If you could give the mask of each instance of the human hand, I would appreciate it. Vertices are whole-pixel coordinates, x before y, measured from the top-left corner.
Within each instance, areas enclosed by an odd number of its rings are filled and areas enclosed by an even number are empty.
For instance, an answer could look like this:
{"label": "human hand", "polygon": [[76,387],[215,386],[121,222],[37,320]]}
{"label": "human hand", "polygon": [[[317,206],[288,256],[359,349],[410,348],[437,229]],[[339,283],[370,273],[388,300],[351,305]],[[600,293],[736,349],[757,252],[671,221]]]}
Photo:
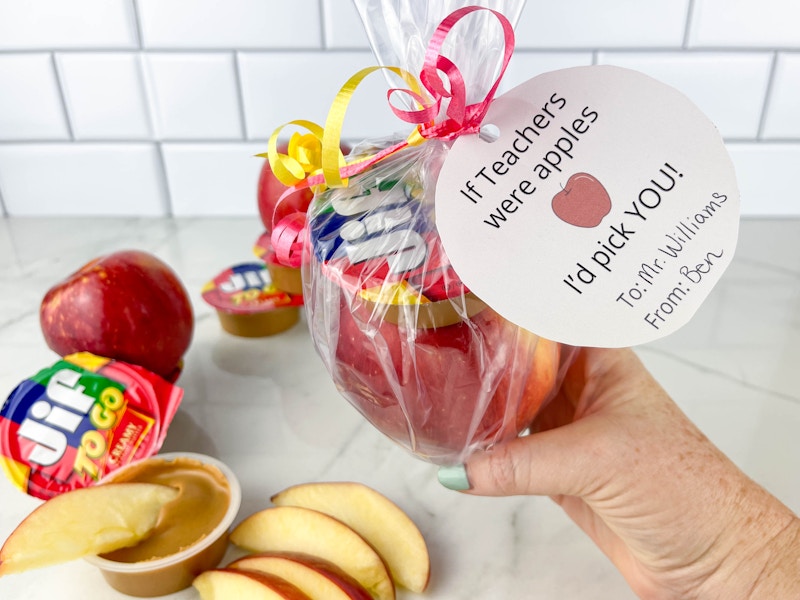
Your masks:
{"label": "human hand", "polygon": [[[771,598],[800,598],[800,520],[790,510],[745,475],[701,433],[658,384],[631,350],[580,349],[556,398],[534,422],[532,434],[472,455],[465,465],[470,494],[499,496],[525,494],[551,496],[614,563],[636,594],[643,598]],[[460,468],[442,468],[439,478],[447,485],[448,477]]]}

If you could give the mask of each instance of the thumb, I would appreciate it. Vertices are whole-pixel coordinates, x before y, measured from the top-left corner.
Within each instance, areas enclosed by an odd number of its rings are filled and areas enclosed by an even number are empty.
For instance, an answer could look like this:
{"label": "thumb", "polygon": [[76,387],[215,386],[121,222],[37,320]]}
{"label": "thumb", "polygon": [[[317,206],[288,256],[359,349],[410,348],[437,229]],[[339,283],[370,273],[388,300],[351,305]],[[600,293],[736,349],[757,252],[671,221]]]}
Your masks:
{"label": "thumb", "polygon": [[533,434],[496,445],[492,449],[472,454],[464,465],[439,468],[439,480],[445,487],[484,496],[536,495],[556,496],[560,495],[581,496],[590,488],[599,468],[596,452],[587,451],[586,442],[591,438],[585,421],[579,421],[547,431]]}

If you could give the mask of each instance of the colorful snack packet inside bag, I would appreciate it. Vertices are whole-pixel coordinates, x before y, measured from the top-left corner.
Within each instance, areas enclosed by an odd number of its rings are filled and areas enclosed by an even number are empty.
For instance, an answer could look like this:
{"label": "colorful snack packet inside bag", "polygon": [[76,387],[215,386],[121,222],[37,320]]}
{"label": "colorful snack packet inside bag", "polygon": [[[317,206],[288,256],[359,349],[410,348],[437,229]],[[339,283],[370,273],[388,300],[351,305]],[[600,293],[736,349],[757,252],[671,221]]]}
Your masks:
{"label": "colorful snack packet inside bag", "polygon": [[105,475],[133,461],[151,456],[159,450],[183,396],[183,390],[141,367],[83,352],[69,355],[21,382],[11,393],[0,410],[0,462],[8,478],[23,491],[35,497],[45,499],[70,490],[90,486]]}
{"label": "colorful snack packet inside bag", "polygon": [[[346,95],[370,71],[362,71],[345,84],[331,107],[321,139],[322,169],[310,173],[302,185],[320,186],[300,230],[297,217],[277,224],[271,235],[276,254],[302,265],[304,300],[313,342],[338,389],[376,428],[419,458],[438,464],[461,463],[470,453],[522,434],[555,393],[574,349],[541,337],[506,320],[469,290],[449,261],[437,230],[435,196],[438,177],[454,139],[461,135],[478,135],[482,112],[488,108],[513,48],[513,27],[501,9],[518,16],[522,3],[509,1],[497,10],[471,6],[459,8],[440,22],[441,15],[431,5],[381,0],[356,0],[377,58],[391,74],[400,76],[409,89],[394,87],[400,98],[414,100],[407,111],[392,108],[404,120],[419,124],[408,136],[362,141],[338,167],[325,160],[339,149],[338,138]],[[274,149],[275,132],[271,140],[270,161],[281,171]],[[409,74],[422,68],[422,58],[425,62],[420,78],[428,93]],[[446,85],[432,81],[443,73],[449,80]],[[289,154],[286,171],[293,165]]]}

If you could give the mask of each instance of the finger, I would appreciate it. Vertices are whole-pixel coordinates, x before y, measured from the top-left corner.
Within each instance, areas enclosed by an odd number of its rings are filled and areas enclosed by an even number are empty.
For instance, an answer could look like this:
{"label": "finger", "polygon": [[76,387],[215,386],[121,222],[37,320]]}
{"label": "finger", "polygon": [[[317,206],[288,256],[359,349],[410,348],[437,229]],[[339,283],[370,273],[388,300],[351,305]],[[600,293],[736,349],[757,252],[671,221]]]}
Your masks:
{"label": "finger", "polygon": [[592,487],[595,474],[602,471],[598,469],[597,453],[589,450],[592,438],[592,423],[580,421],[565,426],[505,442],[487,451],[473,454],[464,466],[469,492],[477,495],[502,496],[529,494],[550,496],[565,495],[583,496]]}

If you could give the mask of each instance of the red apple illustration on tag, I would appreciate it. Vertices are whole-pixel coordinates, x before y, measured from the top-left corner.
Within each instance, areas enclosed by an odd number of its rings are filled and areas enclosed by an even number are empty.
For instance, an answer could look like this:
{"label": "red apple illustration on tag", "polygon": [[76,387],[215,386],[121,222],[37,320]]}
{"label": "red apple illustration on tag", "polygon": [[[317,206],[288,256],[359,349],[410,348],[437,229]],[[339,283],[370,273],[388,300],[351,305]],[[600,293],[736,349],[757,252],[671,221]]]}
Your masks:
{"label": "red apple illustration on tag", "polygon": [[588,228],[596,227],[611,210],[611,201],[608,193],[602,184],[593,175],[581,172],[570,176],[565,187],[552,198],[552,210],[563,221],[574,226]]}

